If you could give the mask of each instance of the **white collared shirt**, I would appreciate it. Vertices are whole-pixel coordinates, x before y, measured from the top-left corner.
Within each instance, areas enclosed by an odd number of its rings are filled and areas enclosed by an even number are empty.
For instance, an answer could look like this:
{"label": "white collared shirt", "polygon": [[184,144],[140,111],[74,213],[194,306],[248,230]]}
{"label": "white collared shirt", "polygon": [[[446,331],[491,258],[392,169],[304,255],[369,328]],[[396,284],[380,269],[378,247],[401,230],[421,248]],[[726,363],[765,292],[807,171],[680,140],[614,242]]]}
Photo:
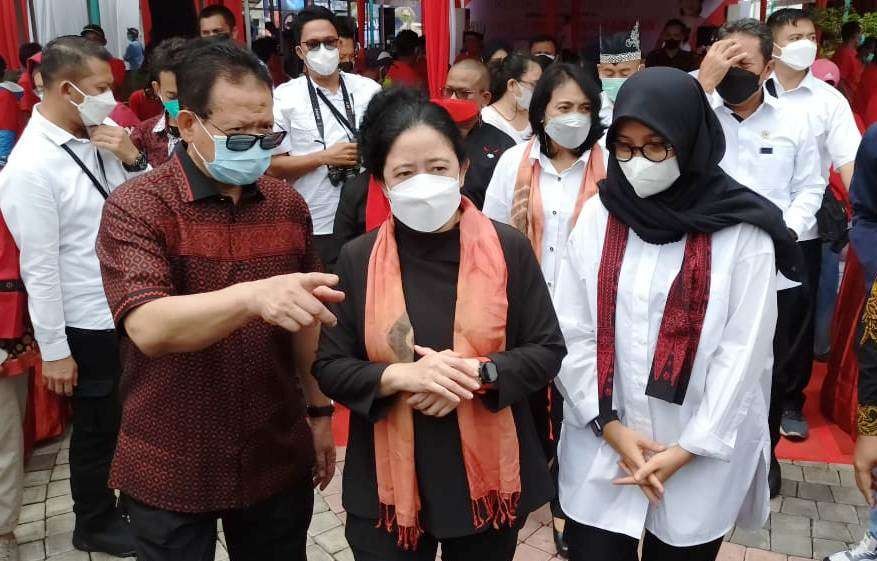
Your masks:
{"label": "white collared shirt", "polygon": [[601,109],[599,115],[602,123],[607,129],[611,126],[613,119],[614,103],[608,96],[605,91],[601,91]]}
{"label": "white collared shirt", "polygon": [[[30,316],[43,359],[49,361],[71,356],[65,331],[66,326],[88,329],[112,329],[114,325],[105,295],[95,246],[104,200],[94,184],[61,146],[67,145],[109,192],[140,173],[127,173],[113,153],[97,148],[86,139],[76,138],[42,116],[37,105],[27,126],[9,158],[9,163],[0,173],[0,210],[19,249],[21,274],[27,291]],[[98,159],[99,152],[107,177],[102,174]],[[108,119],[105,124],[116,125]]]}
{"label": "white collared shirt", "polygon": [[[158,120],[153,128],[152,132],[157,134],[164,132],[168,129],[167,120],[167,113],[162,113],[161,117]],[[168,157],[172,154],[176,146],[181,141],[181,137],[172,135],[168,130],[167,134],[168,142]]]}
{"label": "white collared shirt", "polygon": [[[566,250],[566,242],[572,227],[572,217],[590,153],[586,151],[575,163],[562,173],[558,173],[550,159],[541,152],[538,138],[533,145],[527,157],[532,161],[538,158],[541,167],[540,188],[544,213],[541,258],[541,268],[550,291],[553,295],[561,261]],[[486,192],[483,213],[493,219],[510,225],[515,187],[519,165],[528,147],[528,143],[521,143],[507,150],[500,158]]]}
{"label": "white collared shirt", "polygon": [[770,448],[767,418],[773,356],[772,341],[777,317],[774,246],[767,233],[743,223],[712,234],[709,301],[684,403],[678,406],[645,394],[669,290],[681,267],[686,239],[666,244],[648,244],[630,230],[619,278],[616,308],[615,370],[613,404],[623,423],[646,437],[668,446],[678,444],[696,457],[665,482],[665,494],[660,504],[652,506],[637,486],[613,486],[613,479],[624,476],[617,464],[620,457],[604,439],[596,436],[588,424],[598,416],[596,319],[599,269],[608,215],[598,196],[588,201],[571,236],[554,298],[559,320],[568,349],[556,383],[564,398],[564,419],[559,446],[559,496],[563,511],[574,521],[640,539],[644,527],[670,546],[689,546],[706,543],[725,535],[735,524],[759,529],[770,514],[767,477]]}
{"label": "white collared shirt", "polygon": [[[308,78],[303,75],[281,85],[274,90],[274,107],[275,129],[288,131],[285,141],[274,151],[275,155],[285,155],[300,156],[316,152],[340,142],[355,142],[350,133],[335,117],[322,100],[320,106],[325,138],[321,139],[316,123],[307,84]],[[321,166],[294,181],[294,186],[307,202],[311,215],[315,235],[333,234],[335,216],[340,199],[341,186],[333,186],[329,179],[327,166]],[[375,81],[361,76],[342,72],[341,77],[347,88],[358,129],[367,107],[372,98],[381,88]],[[346,116],[341,87],[334,93],[313,83],[315,87],[323,92],[341,114]]]}
{"label": "white collared shirt", "polygon": [[[821,160],[823,176],[828,177],[831,166],[837,169],[854,161],[861,141],[861,136],[849,103],[839,90],[815,77],[808,71],[803,80],[796,88],[786,91],[774,72],[769,80],[782,103],[795,110],[798,115],[805,113],[808,117],[812,132],[816,138]],[[767,90],[770,96],[770,86]]]}
{"label": "white collared shirt", "polygon": [[720,164],[723,170],[739,182],[769,199],[782,210],[786,226],[796,232],[799,242],[818,238],[816,213],[820,208],[829,177],[823,174],[818,145],[808,119],[802,117],[800,113],[782,103],[764,91],[764,101],[754,113],[741,122],[725,104],[716,91],[708,98],[725,132],[726,152]]}
{"label": "white collared shirt", "polygon": [[520,144],[529,140],[533,135],[533,131],[531,126],[528,122],[525,128],[521,130],[515,129],[509,121],[505,119],[493,105],[482,108],[481,113],[481,118],[483,122],[494,126],[512,138],[515,143]]}

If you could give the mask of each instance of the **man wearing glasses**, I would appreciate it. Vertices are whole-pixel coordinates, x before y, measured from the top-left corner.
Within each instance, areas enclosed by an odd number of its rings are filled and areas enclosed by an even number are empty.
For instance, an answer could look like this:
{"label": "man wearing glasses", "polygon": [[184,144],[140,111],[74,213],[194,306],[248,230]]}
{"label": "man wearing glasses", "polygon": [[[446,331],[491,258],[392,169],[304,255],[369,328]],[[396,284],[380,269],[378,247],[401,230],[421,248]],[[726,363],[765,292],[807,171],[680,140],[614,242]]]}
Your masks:
{"label": "man wearing glasses", "polygon": [[310,216],[302,197],[279,180],[263,176],[273,152],[287,134],[273,131],[271,77],[253,54],[231,42],[196,40],[180,68],[178,127],[183,140],[168,163],[115,191],[106,203],[96,246],[110,311],[120,334],[125,374],[121,428],[110,477],[112,486],[120,490],[134,526],[138,558],[144,561],[207,560],[214,558],[217,535],[216,519],[221,519],[231,560],[305,560],[306,532],[311,518],[314,485],[327,486],[334,472],[334,445],[331,430],[332,404],[319,390],[310,372],[316,346],[317,325],[336,322],[323,303],[343,300],[343,294],[332,289],[339,279],[322,273],[312,244]]}
{"label": "man wearing glasses", "polygon": [[474,59],[464,59],[452,66],[448,73],[442,93],[443,99],[451,101],[442,104],[451,114],[464,136],[466,150],[470,165],[462,191],[480,210],[483,206],[486,190],[500,156],[516,143],[508,135],[492,125],[482,121],[480,117],[481,110],[492,102],[489,71],[484,64]]}
{"label": "man wearing glasses", "polygon": [[312,6],[299,11],[293,25],[293,33],[296,43],[295,53],[305,62],[305,74],[276,88],[274,95],[274,118],[276,129],[290,133],[276,150],[269,174],[291,181],[307,203],[313,221],[314,243],[322,262],[331,269],[340,249],[333,234],[333,225],[343,183],[359,174],[361,169],[357,144],[358,126],[373,95],[381,89],[372,79],[340,71],[339,35],[335,17],[327,8]]}

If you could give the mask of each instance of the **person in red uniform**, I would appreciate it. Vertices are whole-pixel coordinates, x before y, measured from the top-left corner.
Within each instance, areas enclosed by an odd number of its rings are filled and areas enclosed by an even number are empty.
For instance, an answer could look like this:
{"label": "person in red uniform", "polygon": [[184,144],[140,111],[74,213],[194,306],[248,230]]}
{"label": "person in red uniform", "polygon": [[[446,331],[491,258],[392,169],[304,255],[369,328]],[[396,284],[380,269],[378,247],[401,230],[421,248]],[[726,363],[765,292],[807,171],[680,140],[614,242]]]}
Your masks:
{"label": "person in red uniform", "polygon": [[[24,92],[23,88],[14,82],[0,81],[0,170],[5,166],[7,158],[23,128],[23,116],[20,109],[19,104]],[[0,80],[5,73],[7,66],[6,60],[0,57]]]}
{"label": "person in red uniform", "polygon": [[132,93],[128,101],[128,106],[140,121],[145,121],[161,115],[163,111],[163,105],[151,88],[146,87],[138,89]]}
{"label": "person in red uniform", "polygon": [[464,48],[462,52],[456,57],[455,63],[467,59],[471,59],[481,61],[484,48],[484,38],[483,34],[475,31],[466,31],[463,36]]}
{"label": "person in red uniform", "polygon": [[33,108],[40,100],[36,94],[34,88],[30,66],[30,59],[42,51],[42,47],[38,42],[23,43],[19,48],[19,60],[23,71],[18,81],[19,86],[23,87],[24,93],[19,106],[28,118]]}
{"label": "person in red uniform", "polygon": [[[113,75],[114,85],[114,92],[117,98],[119,97],[118,93],[125,81],[126,73],[126,66],[123,60],[113,57],[110,63],[111,71]],[[80,35],[84,38],[105,47],[107,43],[106,35],[103,29],[99,25],[93,24],[89,24],[84,27]]]}
{"label": "person in red uniform", "polygon": [[832,59],[838,66],[841,76],[840,89],[851,102],[856,100],[864,67],[859,57],[857,48],[860,42],[862,32],[861,25],[855,21],[848,21],[842,26],[841,33],[843,43],[839,48]]}
{"label": "person in red uniform", "polygon": [[419,89],[424,89],[425,85],[424,77],[416,70],[415,66],[417,62],[420,39],[414,31],[408,30],[403,30],[396,35],[395,46],[396,56],[386,75],[385,86],[404,86]]}

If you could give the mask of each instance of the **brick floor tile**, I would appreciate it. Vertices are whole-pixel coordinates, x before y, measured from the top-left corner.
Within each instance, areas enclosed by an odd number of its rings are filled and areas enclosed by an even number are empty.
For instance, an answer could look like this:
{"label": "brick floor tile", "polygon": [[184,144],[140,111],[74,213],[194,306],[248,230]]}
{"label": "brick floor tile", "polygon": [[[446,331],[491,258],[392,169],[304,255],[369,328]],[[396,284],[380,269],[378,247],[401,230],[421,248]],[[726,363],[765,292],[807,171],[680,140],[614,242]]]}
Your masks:
{"label": "brick floor tile", "polygon": [[314,540],[322,549],[328,553],[333,554],[344,549],[349,548],[349,544],[346,540],[343,526],[339,526],[320,535],[314,536]]}
{"label": "brick floor tile", "polygon": [[528,516],[527,520],[524,525],[519,532],[518,537],[518,541],[521,542],[525,541],[528,538],[537,530],[542,527],[541,522],[532,514]]}
{"label": "brick floor tile", "polygon": [[51,498],[56,497],[63,495],[70,495],[71,493],[70,483],[69,480],[63,480],[59,481],[52,481],[48,483],[47,494],[47,498]]}
{"label": "brick floor tile", "polygon": [[55,556],[47,557],[48,561],[90,561],[89,554],[87,553],[75,550],[72,550]]}
{"label": "brick floor tile", "polygon": [[535,511],[530,515],[540,522],[543,525],[549,525],[552,521],[552,516],[549,504],[546,504],[541,507]]}
{"label": "brick floor tile", "polygon": [[342,524],[334,512],[328,511],[313,516],[308,532],[310,535],[315,536],[337,527]]}
{"label": "brick floor tile", "polygon": [[348,548],[336,553],[333,556],[336,561],[354,561],[354,557],[350,548]]}
{"label": "brick floor tile", "polygon": [[771,524],[772,530],[780,533],[801,534],[805,534],[809,535],[811,524],[811,520],[805,517],[789,515],[787,514],[777,513],[771,515]]}
{"label": "brick floor tile", "polygon": [[534,532],[530,537],[526,539],[524,543],[541,550],[554,556],[557,552],[554,545],[552,528],[549,526],[543,526]]}
{"label": "brick floor tile", "polygon": [[73,513],[68,513],[48,518],[46,521],[46,535],[51,535],[60,534],[73,531],[75,522],[75,517]]}
{"label": "brick floor tile", "polygon": [[52,454],[43,454],[41,455],[32,455],[25,467],[25,472],[45,470],[51,470],[55,465],[56,457]]}
{"label": "brick floor tile", "polygon": [[831,487],[823,484],[815,483],[801,482],[798,486],[797,495],[799,498],[817,501],[833,501],[835,500],[832,493]]}
{"label": "brick floor tile", "polygon": [[71,495],[62,495],[60,496],[47,499],[45,503],[45,516],[50,517],[71,512],[73,509],[73,501]]}
{"label": "brick floor tile", "polygon": [[771,551],[791,555],[796,555],[804,557],[808,557],[812,555],[813,543],[809,535],[771,532]]}
{"label": "brick floor tile", "polygon": [[819,514],[819,518],[823,520],[850,523],[857,523],[859,519],[855,507],[848,505],[820,502],[818,504]]}
{"label": "brick floor tile", "polygon": [[840,480],[838,472],[821,466],[807,466],[802,468],[805,482],[826,484],[829,485],[840,485]]}
{"label": "brick floor tile", "polygon": [[69,449],[65,449],[59,451],[55,460],[56,464],[69,464]]}
{"label": "brick floor tile", "polygon": [[341,493],[336,493],[336,494],[324,496],[324,499],[329,507],[331,511],[337,514],[343,512],[342,497]]}
{"label": "brick floor tile", "polygon": [[743,546],[731,543],[723,543],[716,561],[744,561],[746,550],[747,549]]}
{"label": "brick floor tile", "polygon": [[783,554],[760,550],[754,549],[747,549],[745,561],[786,561],[787,557]]}
{"label": "brick floor tile", "polygon": [[857,484],[855,480],[855,476],[854,472],[848,471],[840,471],[839,473],[841,481],[841,485],[844,487],[857,488]]}
{"label": "brick floor tile", "polygon": [[780,512],[782,504],[784,497],[780,495],[770,500],[771,512]]}
{"label": "brick floor tile", "polygon": [[33,454],[34,455],[54,454],[58,453],[61,448],[61,441],[56,439],[55,441],[40,445],[34,449]]}
{"label": "brick floor tile", "polygon": [[44,485],[48,484],[51,478],[51,470],[42,470],[26,473],[24,479],[24,486],[27,487],[31,486]]}
{"label": "brick floor tile", "polygon": [[782,478],[796,482],[804,480],[803,471],[801,467],[786,463],[781,463],[781,470]]}
{"label": "brick floor tile", "polygon": [[864,497],[858,489],[859,488],[852,488],[839,486],[830,487],[833,495],[833,502],[844,504],[859,506],[866,506],[867,503]]}
{"label": "brick floor tile", "polygon": [[313,545],[306,548],[306,556],[308,561],[333,561],[333,557],[321,549],[318,545]]}
{"label": "brick floor tile", "polygon": [[19,550],[20,561],[41,561],[45,559],[45,554],[44,543],[40,540],[20,545]]}
{"label": "brick floor tile", "polygon": [[40,502],[41,503],[35,503],[23,506],[21,509],[18,522],[21,524],[43,520],[45,517],[45,504]]}
{"label": "brick floor tile", "polygon": [[553,556],[541,550],[526,544],[520,544],[517,549],[514,556],[513,561],[547,561]]}
{"label": "brick floor tile", "polygon": [[813,539],[813,557],[817,559],[822,559],[840,551],[843,551],[847,549],[846,543],[840,541],[819,539]]}
{"label": "brick floor tile", "polygon": [[23,505],[43,502],[46,500],[47,488],[46,484],[41,486],[27,487],[24,489],[23,496]]}
{"label": "brick floor tile", "polygon": [[69,464],[56,465],[52,471],[51,478],[52,482],[53,481],[68,479],[70,478],[70,471]]}
{"label": "brick floor tile", "polygon": [[821,539],[830,539],[847,542],[851,541],[853,538],[847,525],[843,523],[837,522],[817,520],[813,524],[813,537]]}
{"label": "brick floor tile", "polygon": [[819,518],[816,502],[808,500],[792,497],[787,497],[783,501],[781,512],[785,514],[807,517],[813,519]]}
{"label": "brick floor tile", "polygon": [[48,557],[69,551],[74,549],[72,542],[72,531],[48,536],[45,540],[45,550]]}
{"label": "brick floor tile", "polygon": [[29,543],[38,540],[42,540],[45,536],[45,521],[39,521],[18,525],[14,532],[16,538],[19,544]]}
{"label": "brick floor tile", "polygon": [[797,487],[799,482],[784,478],[781,482],[781,490],[780,495],[783,497],[797,497]]}
{"label": "brick floor tile", "polygon": [[761,549],[770,549],[770,533],[766,530],[758,530],[754,531],[736,528],[733,533],[730,542],[734,544],[738,544],[745,547],[749,547]]}
{"label": "brick floor tile", "polygon": [[332,495],[330,494],[340,493],[342,489],[342,478],[340,473],[336,473],[326,488],[322,490],[322,493],[326,495]]}

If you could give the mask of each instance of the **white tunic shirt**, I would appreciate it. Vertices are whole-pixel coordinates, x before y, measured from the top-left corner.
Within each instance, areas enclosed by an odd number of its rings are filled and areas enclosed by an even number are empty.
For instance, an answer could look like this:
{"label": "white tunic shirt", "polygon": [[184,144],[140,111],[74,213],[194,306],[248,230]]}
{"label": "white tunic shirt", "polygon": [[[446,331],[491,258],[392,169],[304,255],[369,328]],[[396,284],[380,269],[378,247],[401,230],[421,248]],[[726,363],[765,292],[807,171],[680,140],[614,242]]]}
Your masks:
{"label": "white tunic shirt", "polygon": [[[589,157],[591,151],[586,151],[574,164],[562,173],[558,173],[550,159],[542,153],[538,139],[533,144],[528,156],[531,161],[539,160],[541,168],[540,185],[544,213],[541,258],[541,267],[550,292],[554,293],[561,260],[566,250],[566,242],[570,232],[572,216]],[[520,163],[528,147],[528,143],[522,143],[507,150],[500,158],[486,192],[483,213],[492,219],[511,225],[511,214],[513,203],[516,179]]]}
{"label": "white tunic shirt", "polygon": [[[108,192],[140,173],[127,173],[113,153],[97,148],[86,139],[77,138],[43,117],[37,105],[20,140],[10,155],[8,164],[0,173],[0,209],[19,250],[21,273],[28,295],[29,312],[43,360],[57,360],[71,356],[65,331],[66,326],[95,330],[112,329],[114,324],[104,291],[95,245],[104,203],[103,197],[85,173],[61,147],[65,145],[71,149]],[[104,164],[105,177],[99,164],[98,152]],[[108,119],[105,124],[116,124]]]}
{"label": "white tunic shirt", "polygon": [[726,141],[726,153],[720,164],[723,170],[740,183],[768,198],[782,210],[786,226],[795,231],[800,242],[818,238],[816,213],[820,208],[828,181],[827,170],[824,175],[816,135],[810,126],[808,118],[802,118],[801,112],[780,102],[765,91],[764,101],[754,113],[741,122],[715,91],[710,97],[711,104],[724,130]]}
{"label": "white tunic shirt", "polygon": [[773,90],[785,105],[794,109],[797,114],[807,114],[812,132],[815,136],[820,154],[822,176],[827,177],[832,166],[836,169],[854,161],[861,141],[861,135],[857,126],[849,103],[840,91],[823,81],[818,79],[808,72],[797,88],[786,91],[774,73],[771,77],[767,89],[769,93]]}
{"label": "white tunic shirt", "polygon": [[631,229],[620,274],[616,315],[616,366],[613,405],[625,425],[667,446],[677,444],[697,456],[665,482],[664,499],[652,507],[638,486],[614,486],[611,480],[624,475],[618,467],[619,456],[605,440],[596,436],[588,424],[598,415],[596,360],[596,330],[598,273],[608,214],[597,196],[588,201],[572,234],[555,295],[555,305],[568,350],[556,383],[564,397],[564,419],[559,446],[559,494],[564,513],[580,523],[639,538],[645,528],[667,544],[683,547],[706,543],[725,535],[736,523],[752,528],[761,528],[769,514],[768,467],[770,447],[767,419],[772,363],[772,340],[777,316],[774,247],[767,234],[751,225],[738,225],[713,233],[709,302],[684,404],[680,406],[647,396],[645,392],[668,292],[681,267],[686,240],[662,245],[645,243]]}
{"label": "white tunic shirt", "polygon": [[533,134],[532,128],[529,122],[523,130],[515,129],[492,105],[484,107],[481,111],[481,117],[483,122],[490,124],[494,126],[508,135],[518,144],[525,142],[531,138]]}
{"label": "white tunic shirt", "polygon": [[[289,132],[284,141],[275,151],[276,155],[300,156],[316,152],[340,142],[353,142],[350,133],[335,117],[321,99],[320,104],[321,115],[324,125],[324,139],[320,137],[311,103],[306,76],[301,76],[277,87],[274,92],[274,107],[275,129]],[[341,185],[334,186],[329,179],[327,166],[321,166],[294,181],[294,187],[304,198],[310,210],[315,235],[333,234],[335,216],[340,199]],[[366,109],[372,98],[381,88],[375,81],[361,76],[341,72],[341,78],[346,86],[356,121],[355,126],[359,126]],[[346,116],[342,90],[332,92],[313,83],[342,114]]]}

